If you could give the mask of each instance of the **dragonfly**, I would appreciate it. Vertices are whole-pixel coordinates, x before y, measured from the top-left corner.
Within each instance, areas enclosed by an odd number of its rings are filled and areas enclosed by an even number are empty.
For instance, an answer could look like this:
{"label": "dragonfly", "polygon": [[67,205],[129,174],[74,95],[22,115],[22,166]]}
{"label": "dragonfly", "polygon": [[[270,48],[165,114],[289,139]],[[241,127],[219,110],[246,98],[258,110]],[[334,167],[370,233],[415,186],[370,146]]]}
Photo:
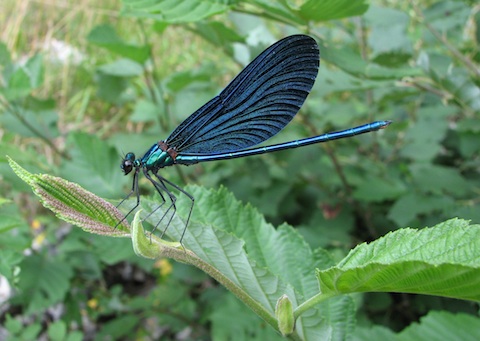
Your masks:
{"label": "dragonfly", "polygon": [[138,181],[140,172],[148,179],[160,196],[163,202],[156,210],[169,201],[169,206],[164,212],[154,229],[158,227],[171,210],[170,216],[162,233],[162,238],[168,228],[176,212],[176,196],[171,190],[176,190],[189,198],[191,202],[190,208],[180,240],[181,243],[190,220],[195,200],[193,196],[158,173],[162,168],[178,164],[185,165],[244,157],[290,149],[349,137],[379,130],[388,126],[392,121],[377,121],[344,130],[267,146],[254,147],[277,134],[290,122],[300,109],[314,85],[320,64],[320,53],[316,41],[310,36],[299,34],[283,38],[266,49],[241,71],[218,95],[202,106],[181,123],[166,139],[157,142],[141,157],[137,159],[133,152],[127,152],[121,163],[121,168],[126,176],[133,171],[133,181],[130,193],[121,201],[120,205],[132,195],[136,195],[136,205],[125,215],[124,219],[140,205],[140,197]]}

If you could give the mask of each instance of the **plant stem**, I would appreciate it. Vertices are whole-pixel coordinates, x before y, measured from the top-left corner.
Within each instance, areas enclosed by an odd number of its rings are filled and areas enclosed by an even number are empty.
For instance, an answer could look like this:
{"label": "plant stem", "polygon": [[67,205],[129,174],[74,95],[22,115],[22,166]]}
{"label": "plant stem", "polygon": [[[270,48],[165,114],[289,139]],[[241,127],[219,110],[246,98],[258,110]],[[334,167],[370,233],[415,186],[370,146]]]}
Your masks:
{"label": "plant stem", "polygon": [[326,294],[325,294],[320,293],[316,295],[307,300],[298,306],[294,311],[294,315],[295,319],[297,319],[306,311],[313,308],[317,305],[324,301],[325,301],[330,298],[336,296],[334,293]]}
{"label": "plant stem", "polygon": [[425,25],[425,26],[435,38],[439,40],[452,54],[456,58],[464,64],[471,72],[475,74],[476,77],[480,77],[480,69],[466,56],[459,51],[456,47],[449,43],[449,41],[438,31],[424,18],[423,14],[419,8],[413,2],[415,12],[418,16],[420,22]]}
{"label": "plant stem", "polygon": [[2,100],[3,104],[7,111],[17,118],[23,125],[35,135],[45,142],[49,146],[51,147],[53,151],[65,159],[70,160],[70,156],[64,152],[58,149],[52,141],[47,137],[42,134],[42,132],[28,122],[20,113],[15,106],[7,102]]}

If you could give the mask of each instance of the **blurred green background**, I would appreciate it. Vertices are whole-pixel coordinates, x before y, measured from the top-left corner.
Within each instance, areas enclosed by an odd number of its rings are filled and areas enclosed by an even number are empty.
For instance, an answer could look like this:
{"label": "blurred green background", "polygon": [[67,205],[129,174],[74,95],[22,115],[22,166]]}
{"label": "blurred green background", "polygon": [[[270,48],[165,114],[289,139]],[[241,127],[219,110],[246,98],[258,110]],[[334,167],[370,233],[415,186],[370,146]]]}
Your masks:
{"label": "blurred green background", "polygon": [[[394,120],[386,130],[349,139],[261,156],[161,170],[163,176],[179,185],[196,184],[210,188],[226,186],[237,198],[257,208],[274,226],[285,222],[297,228],[314,249],[323,247],[339,260],[357,243],[373,240],[396,228],[431,226],[454,216],[480,223],[479,199],[480,103],[480,6],[473,1],[243,1],[157,0],[89,1],[3,1],[0,5],[0,69],[0,339],[33,339],[43,336],[60,340],[92,339],[269,340],[279,336],[215,282],[196,269],[164,259],[154,262],[135,257],[129,241],[90,235],[62,222],[43,208],[29,189],[8,167],[6,154],[31,172],[42,172],[66,178],[107,199],[121,200],[131,187],[131,177],[124,177],[119,167],[122,156],[130,150],[141,156],[154,142],[163,139],[186,117],[221,90],[251,59],[276,40],[293,33],[307,33],[318,40],[321,53],[321,68],[314,88],[296,119],[267,144],[283,142],[379,120]],[[477,314],[478,306],[470,302],[402,294],[370,294],[357,297],[357,322],[359,326],[379,325],[399,332],[433,310]],[[142,193],[153,194],[148,182],[141,179]]]}

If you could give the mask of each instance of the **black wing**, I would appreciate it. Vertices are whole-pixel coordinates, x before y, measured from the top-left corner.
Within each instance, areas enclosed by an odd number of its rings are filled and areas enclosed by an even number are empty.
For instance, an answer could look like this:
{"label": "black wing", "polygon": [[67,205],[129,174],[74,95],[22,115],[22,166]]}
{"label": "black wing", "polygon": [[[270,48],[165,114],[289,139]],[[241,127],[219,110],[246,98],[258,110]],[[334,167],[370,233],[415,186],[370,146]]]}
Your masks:
{"label": "black wing", "polygon": [[258,144],[273,136],[289,123],[302,106],[314,83],[318,72],[319,64],[319,49],[314,39],[305,35],[293,35],[280,40],[265,50],[248,65],[242,71],[220,94],[208,102],[179,125],[165,141],[169,147],[175,147],[180,154],[203,154],[222,153],[245,149]]}

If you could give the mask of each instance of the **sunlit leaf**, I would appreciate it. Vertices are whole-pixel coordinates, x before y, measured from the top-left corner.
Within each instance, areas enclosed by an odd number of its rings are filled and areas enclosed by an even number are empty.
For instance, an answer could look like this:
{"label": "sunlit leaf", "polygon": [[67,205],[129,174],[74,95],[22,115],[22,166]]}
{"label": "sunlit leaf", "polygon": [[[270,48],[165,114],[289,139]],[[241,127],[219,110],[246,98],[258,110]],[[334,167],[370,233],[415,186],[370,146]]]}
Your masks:
{"label": "sunlit leaf", "polygon": [[123,12],[125,15],[144,18],[149,18],[164,22],[175,23],[180,23],[195,22],[225,11],[230,7],[226,1],[204,0],[186,0],[182,1],[172,0],[122,0],[124,5]]}
{"label": "sunlit leaf", "polygon": [[347,257],[336,266],[326,270],[317,272],[321,292],[325,294],[334,293],[362,292],[366,291],[377,292],[383,292],[387,291],[431,294],[470,300],[480,301],[480,259],[478,255],[480,251],[480,225],[470,225],[465,221],[453,219],[433,227],[420,230],[404,229],[393,232],[369,244],[361,244],[351,251]]}
{"label": "sunlit leaf", "polygon": [[368,8],[368,2],[364,0],[308,0],[300,8],[300,13],[303,18],[314,21],[325,21],[360,15],[366,12]]}
{"label": "sunlit leaf", "polygon": [[95,27],[94,27],[87,37],[88,41],[92,43],[105,48],[119,55],[137,62],[142,63],[146,61],[150,56],[150,47],[143,45],[135,45],[124,42],[122,38],[119,37],[112,26],[108,25],[100,25]]}

